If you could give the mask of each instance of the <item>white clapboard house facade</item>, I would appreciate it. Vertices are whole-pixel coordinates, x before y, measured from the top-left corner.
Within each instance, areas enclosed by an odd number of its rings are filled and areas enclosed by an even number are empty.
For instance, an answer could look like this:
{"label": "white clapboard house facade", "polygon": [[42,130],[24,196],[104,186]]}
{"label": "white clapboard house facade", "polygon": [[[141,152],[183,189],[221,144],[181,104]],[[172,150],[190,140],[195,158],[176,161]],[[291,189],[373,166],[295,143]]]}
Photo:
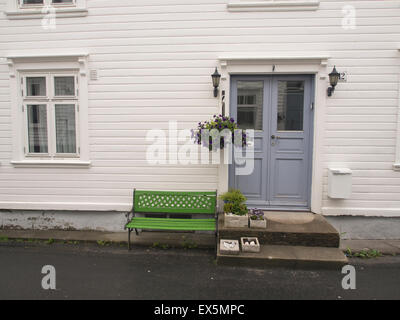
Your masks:
{"label": "white clapboard house facade", "polygon": [[[114,0],[0,0],[0,227],[5,228],[122,230],[125,220],[124,214],[131,209],[133,189],[199,191],[216,190],[220,193],[231,187],[239,188],[247,195],[249,206],[272,210],[309,211],[324,215],[349,237],[400,238],[400,1],[393,0]],[[235,175],[236,165],[174,162],[174,150],[184,145],[184,138],[172,143],[169,138],[172,133],[195,128],[198,123],[221,113],[233,117],[243,129],[255,129],[254,146],[254,169],[250,175]],[[167,132],[166,163],[153,163],[147,159],[147,150],[155,142],[148,138],[149,129]],[[339,81],[329,97],[330,75],[335,65],[340,77]],[[216,98],[211,77],[216,68],[221,77]]]}

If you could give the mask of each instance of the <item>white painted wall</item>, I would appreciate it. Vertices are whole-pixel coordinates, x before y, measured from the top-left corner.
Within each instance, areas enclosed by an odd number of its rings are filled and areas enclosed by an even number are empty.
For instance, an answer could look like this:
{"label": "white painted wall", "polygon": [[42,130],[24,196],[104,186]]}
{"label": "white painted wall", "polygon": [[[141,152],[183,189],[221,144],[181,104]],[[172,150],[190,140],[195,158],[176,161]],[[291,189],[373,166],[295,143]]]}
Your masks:
{"label": "white painted wall", "polygon": [[[0,59],[0,209],[94,210],[130,210],[132,188],[183,190],[212,190],[218,187],[219,167],[202,165],[182,166],[149,166],[145,160],[146,142],[144,138],[147,129],[167,129],[167,120],[179,120],[179,128],[193,128],[198,121],[205,120],[219,111],[218,100],[213,97],[210,77],[222,54],[242,54],[246,52],[265,55],[329,53],[328,71],[336,64],[337,69],[348,73],[347,83],[340,83],[332,98],[326,99],[326,105],[316,105],[322,115],[317,134],[323,136],[322,156],[314,183],[322,182],[322,192],[313,198],[315,212],[333,215],[375,215],[400,216],[400,173],[392,170],[396,159],[396,144],[400,137],[397,121],[399,107],[400,41],[400,1],[349,1],[321,0],[317,10],[234,12],[227,10],[228,0],[87,0],[88,16],[58,18],[56,30],[42,30],[40,19],[11,20],[0,14],[0,57],[5,57],[11,52],[28,53],[35,50],[72,50],[89,52],[88,69],[98,69],[99,80],[88,82],[88,138],[90,167],[75,168],[39,167],[16,167],[11,164],[12,156],[11,110],[17,106],[11,106],[9,69],[5,59]],[[344,166],[353,170],[353,195],[349,200],[331,200],[326,196],[328,166]],[[353,5],[356,9],[356,29],[342,29],[343,5]],[[5,9],[7,0],[0,0],[0,6]]]}

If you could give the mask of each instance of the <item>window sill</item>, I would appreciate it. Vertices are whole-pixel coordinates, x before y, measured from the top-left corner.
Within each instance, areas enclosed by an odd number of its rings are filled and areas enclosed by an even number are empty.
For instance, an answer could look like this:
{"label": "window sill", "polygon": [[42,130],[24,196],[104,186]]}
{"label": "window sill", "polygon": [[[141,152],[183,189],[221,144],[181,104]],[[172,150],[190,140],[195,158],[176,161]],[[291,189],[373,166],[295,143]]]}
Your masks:
{"label": "window sill", "polygon": [[71,167],[90,167],[91,163],[90,161],[72,160],[22,160],[20,161],[11,161],[11,164],[16,167],[64,167],[62,168]]}
{"label": "window sill", "polygon": [[248,1],[232,0],[227,5],[228,11],[236,12],[257,11],[314,11],[318,9],[320,1],[318,0],[305,0],[299,1],[295,0],[291,1]]}
{"label": "window sill", "polygon": [[[11,20],[24,19],[40,19],[44,17],[47,13],[43,13],[41,7],[36,9],[23,9],[15,11],[6,11],[4,12],[7,18]],[[55,10],[57,18],[78,17],[88,16],[88,10],[84,8],[58,8]]]}
{"label": "window sill", "polygon": [[396,171],[400,171],[400,163],[394,163],[393,166],[393,170]]}

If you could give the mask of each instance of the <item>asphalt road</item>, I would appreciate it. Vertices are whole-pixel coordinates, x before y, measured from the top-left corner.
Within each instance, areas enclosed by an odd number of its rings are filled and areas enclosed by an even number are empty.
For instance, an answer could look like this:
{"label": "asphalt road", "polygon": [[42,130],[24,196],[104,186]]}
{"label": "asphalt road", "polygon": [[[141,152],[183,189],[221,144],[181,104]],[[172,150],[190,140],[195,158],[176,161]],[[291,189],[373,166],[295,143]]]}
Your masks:
{"label": "asphalt road", "polygon": [[[106,247],[95,244],[80,244],[76,245],[58,244],[33,244],[6,242],[0,244],[0,299],[112,299],[177,299],[181,300],[192,299],[234,299],[238,300],[255,299],[400,299],[400,257],[385,257],[368,260],[353,259],[349,262],[356,267],[356,290],[343,290],[341,284],[343,276],[340,270],[293,270],[281,268],[259,269],[215,266],[213,251],[194,249],[173,249],[135,248],[129,253],[125,247],[113,246]],[[43,265],[54,265],[56,272],[56,290],[45,290],[40,286],[43,276],[41,272]]]}

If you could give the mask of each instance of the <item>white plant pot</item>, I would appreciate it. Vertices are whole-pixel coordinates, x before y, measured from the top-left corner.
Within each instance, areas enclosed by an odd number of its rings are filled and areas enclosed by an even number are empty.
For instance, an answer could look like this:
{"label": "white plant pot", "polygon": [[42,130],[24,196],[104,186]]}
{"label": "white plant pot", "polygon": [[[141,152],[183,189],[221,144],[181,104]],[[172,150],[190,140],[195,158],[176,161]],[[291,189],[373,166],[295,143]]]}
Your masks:
{"label": "white plant pot", "polygon": [[[241,248],[243,252],[260,252],[260,245],[257,237],[241,237]],[[248,243],[254,243],[253,245],[249,244],[245,244]]]}
{"label": "white plant pot", "polygon": [[248,228],[248,223],[249,217],[248,219],[248,214],[242,216],[226,213],[225,212],[224,219],[224,226],[228,228]]}
{"label": "white plant pot", "polygon": [[266,228],[267,226],[267,222],[265,218],[262,220],[255,220],[249,219],[250,223],[250,228]]}

